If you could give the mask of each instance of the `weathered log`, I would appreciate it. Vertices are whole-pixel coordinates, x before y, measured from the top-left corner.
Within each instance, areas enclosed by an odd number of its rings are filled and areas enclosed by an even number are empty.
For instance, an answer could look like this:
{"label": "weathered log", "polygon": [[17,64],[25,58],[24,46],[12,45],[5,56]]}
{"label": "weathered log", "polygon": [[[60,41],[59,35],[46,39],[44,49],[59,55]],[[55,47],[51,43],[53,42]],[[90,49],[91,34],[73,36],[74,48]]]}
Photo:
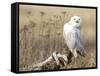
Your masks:
{"label": "weathered log", "polygon": [[59,53],[57,52],[53,52],[53,54],[48,58],[44,61],[31,66],[32,70],[36,71],[37,70],[54,70],[62,68],[62,67],[66,66],[66,65],[68,61],[67,56]]}

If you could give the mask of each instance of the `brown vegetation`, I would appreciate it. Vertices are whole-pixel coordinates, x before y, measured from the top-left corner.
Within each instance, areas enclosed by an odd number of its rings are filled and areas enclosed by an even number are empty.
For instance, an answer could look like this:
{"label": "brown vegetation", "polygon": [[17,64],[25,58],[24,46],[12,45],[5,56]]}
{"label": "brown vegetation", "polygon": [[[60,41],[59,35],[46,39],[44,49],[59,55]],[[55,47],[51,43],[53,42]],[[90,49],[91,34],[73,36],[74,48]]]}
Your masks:
{"label": "brown vegetation", "polygon": [[[95,19],[95,9],[91,9],[73,8],[56,7],[54,8],[49,7],[35,6],[34,7],[30,5],[22,5],[21,7],[20,5],[19,22],[20,23],[19,30],[19,44],[20,49],[19,62],[19,70],[22,71],[29,71],[32,69],[28,68],[31,65],[39,63],[43,61],[47,58],[55,51],[57,51],[63,54],[66,54],[66,57],[69,53],[69,51],[66,45],[65,45],[62,32],[63,32],[63,27],[64,23],[68,22],[71,16],[76,15],[82,16],[83,20],[82,27],[82,32],[84,39],[84,45],[86,53],[86,55],[84,58],[80,56],[76,59],[74,59],[68,64],[64,67],[65,69],[72,68],[80,68],[91,67],[95,67],[96,65],[96,52],[95,31],[96,22]],[[91,17],[92,15],[92,19]]]}

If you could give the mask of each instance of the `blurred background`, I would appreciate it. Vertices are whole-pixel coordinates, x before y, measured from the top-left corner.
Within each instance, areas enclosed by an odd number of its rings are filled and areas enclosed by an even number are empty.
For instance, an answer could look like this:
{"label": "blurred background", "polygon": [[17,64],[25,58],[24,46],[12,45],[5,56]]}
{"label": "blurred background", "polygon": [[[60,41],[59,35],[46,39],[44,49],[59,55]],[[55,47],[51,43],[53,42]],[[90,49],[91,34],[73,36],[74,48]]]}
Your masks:
{"label": "blurred background", "polygon": [[44,6],[26,5],[20,5],[19,14],[19,36],[20,34],[19,41],[20,52],[19,61],[20,59],[19,64],[20,64],[19,67],[20,71],[29,71],[33,69],[29,68],[28,67],[28,66],[33,65],[40,62],[44,60],[51,55],[54,51],[59,51],[57,52],[63,53],[67,55],[67,53],[68,49],[64,49],[68,46],[65,47],[65,45],[63,37],[63,28],[64,24],[68,22],[72,16],[77,15],[82,17],[82,29],[81,29],[84,41],[84,47],[86,52],[86,56],[85,58],[79,57],[76,62],[72,62],[64,68],[80,68],[91,67],[95,67],[96,65],[96,9],[85,8],[81,8],[65,7],[60,7]]}

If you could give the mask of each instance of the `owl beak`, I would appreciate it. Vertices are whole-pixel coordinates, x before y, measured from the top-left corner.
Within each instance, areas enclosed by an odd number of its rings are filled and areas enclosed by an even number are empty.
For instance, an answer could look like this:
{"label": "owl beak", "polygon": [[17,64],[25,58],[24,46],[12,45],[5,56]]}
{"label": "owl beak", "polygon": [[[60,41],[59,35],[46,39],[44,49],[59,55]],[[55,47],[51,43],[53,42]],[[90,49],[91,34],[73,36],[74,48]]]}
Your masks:
{"label": "owl beak", "polygon": [[79,23],[78,19],[76,22],[77,23]]}

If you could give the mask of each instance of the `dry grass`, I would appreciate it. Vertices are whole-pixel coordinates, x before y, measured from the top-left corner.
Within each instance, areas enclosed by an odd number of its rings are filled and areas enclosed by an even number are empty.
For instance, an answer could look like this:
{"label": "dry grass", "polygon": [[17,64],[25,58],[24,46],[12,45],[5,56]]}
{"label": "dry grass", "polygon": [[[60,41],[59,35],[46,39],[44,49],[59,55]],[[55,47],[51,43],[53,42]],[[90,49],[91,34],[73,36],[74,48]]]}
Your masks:
{"label": "dry grass", "polygon": [[68,55],[69,51],[67,47],[65,45],[62,33],[63,31],[63,27],[64,23],[68,22],[71,16],[77,15],[82,16],[83,20],[82,27],[82,32],[84,39],[84,45],[86,53],[86,57],[84,58],[79,56],[76,60],[73,59],[72,62],[65,67],[63,68],[65,69],[70,68],[74,68],[95,67],[96,65],[96,51],[95,32],[96,21],[95,20],[95,9],[74,8],[54,7],[55,8],[51,7],[36,6],[26,5],[20,5],[20,14],[19,19],[20,27],[19,25],[20,37],[20,47],[19,68],[20,66],[19,70],[22,71],[30,71],[31,69],[27,67],[29,66],[38,63],[44,60],[48,57],[55,51],[57,51],[63,54],[64,54]]}

